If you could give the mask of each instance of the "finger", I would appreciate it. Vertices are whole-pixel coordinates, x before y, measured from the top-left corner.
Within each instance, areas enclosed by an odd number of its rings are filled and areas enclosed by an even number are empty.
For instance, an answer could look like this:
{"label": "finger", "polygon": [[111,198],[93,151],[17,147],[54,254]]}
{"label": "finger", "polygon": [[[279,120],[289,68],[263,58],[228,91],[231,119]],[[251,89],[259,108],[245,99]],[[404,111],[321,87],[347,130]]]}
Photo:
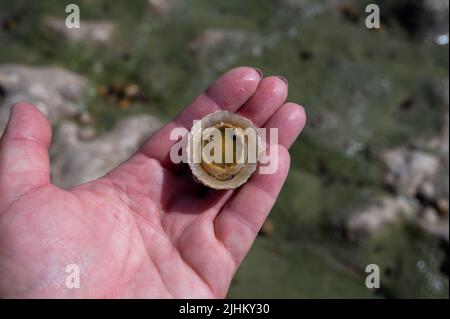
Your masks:
{"label": "finger", "polygon": [[274,143],[282,145],[288,149],[294,142],[303,129],[305,125],[306,121],[306,115],[305,111],[303,107],[297,104],[293,103],[286,103],[278,109],[276,113],[271,117],[265,125],[266,131],[267,142],[270,144],[275,144],[270,142],[270,128],[276,128],[278,131],[278,140]]}
{"label": "finger", "polygon": [[284,102],[287,96],[288,89],[287,84],[281,77],[272,76],[263,79],[260,83],[257,90],[249,100],[239,109],[238,114],[248,118],[258,127],[262,126]]}
{"label": "finger", "polygon": [[199,119],[209,113],[220,110],[225,110],[234,112],[251,97],[256,90],[261,78],[259,71],[250,67],[238,67],[224,74],[209,87],[205,92],[201,94],[187,107],[170,122],[159,131],[141,148],[140,152],[151,158],[158,160],[163,166],[170,169],[173,168],[173,164],[169,156],[171,147],[178,141],[170,141],[170,135],[173,129],[180,127],[190,129],[195,119]]}
{"label": "finger", "polygon": [[229,251],[235,261],[236,267],[240,263],[251,246],[258,232],[271,209],[286,178],[289,169],[290,159],[287,149],[290,147],[305,126],[306,116],[304,108],[297,104],[293,103],[286,103],[280,107],[270,119],[265,124],[264,128],[274,128],[278,129],[278,167],[274,174],[265,175],[261,174],[256,175],[236,193],[224,207],[220,213],[216,218],[215,223],[216,236],[224,245]]}
{"label": "finger", "polygon": [[6,130],[0,141],[0,209],[31,190],[46,184],[50,182],[48,149],[51,142],[51,127],[45,116],[37,109],[32,105],[28,103],[20,103],[13,106]]}
{"label": "finger", "polygon": [[288,173],[290,162],[289,154],[284,146],[275,146],[278,153],[278,166],[274,174],[258,174],[253,176],[224,206],[222,210],[216,218],[215,223],[215,228],[216,236],[230,253],[237,267],[245,256],[252,244],[259,230],[274,204]]}

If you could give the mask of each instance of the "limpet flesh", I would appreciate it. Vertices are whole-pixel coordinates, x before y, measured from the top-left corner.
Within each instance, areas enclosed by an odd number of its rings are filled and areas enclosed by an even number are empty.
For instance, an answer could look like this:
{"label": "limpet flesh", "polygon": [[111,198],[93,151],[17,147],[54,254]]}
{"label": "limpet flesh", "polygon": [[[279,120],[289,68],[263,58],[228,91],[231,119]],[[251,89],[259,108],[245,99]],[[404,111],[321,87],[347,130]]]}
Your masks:
{"label": "limpet flesh", "polygon": [[240,186],[246,182],[256,169],[261,149],[261,139],[256,128],[250,120],[231,112],[225,111],[218,111],[207,115],[200,120],[195,122],[189,134],[187,146],[189,166],[196,181],[214,189],[234,189]]}

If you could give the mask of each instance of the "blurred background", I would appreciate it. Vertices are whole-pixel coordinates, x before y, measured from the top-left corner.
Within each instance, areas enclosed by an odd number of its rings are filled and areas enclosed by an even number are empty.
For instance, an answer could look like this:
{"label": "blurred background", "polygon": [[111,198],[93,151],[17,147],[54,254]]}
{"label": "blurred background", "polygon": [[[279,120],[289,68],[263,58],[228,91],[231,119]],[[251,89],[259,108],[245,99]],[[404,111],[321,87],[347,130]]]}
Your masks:
{"label": "blurred background", "polygon": [[[203,0],[51,1],[0,0],[0,132],[4,127],[12,103],[29,99],[48,115],[54,127],[52,150],[52,181],[65,188],[100,176],[126,158],[151,134],[180,110],[220,74],[237,65],[257,66],[267,75],[280,74],[289,79],[289,99],[304,105],[309,116],[307,127],[292,149],[292,169],[278,201],[251,251],[233,280],[228,298],[449,298],[449,248],[448,113],[449,109],[448,0],[339,1],[277,0]],[[381,29],[365,28],[365,5],[376,2],[381,8]],[[80,6],[81,30],[65,28],[66,5],[73,2]],[[378,264],[381,272],[381,289],[368,289],[365,285],[367,264]]]}

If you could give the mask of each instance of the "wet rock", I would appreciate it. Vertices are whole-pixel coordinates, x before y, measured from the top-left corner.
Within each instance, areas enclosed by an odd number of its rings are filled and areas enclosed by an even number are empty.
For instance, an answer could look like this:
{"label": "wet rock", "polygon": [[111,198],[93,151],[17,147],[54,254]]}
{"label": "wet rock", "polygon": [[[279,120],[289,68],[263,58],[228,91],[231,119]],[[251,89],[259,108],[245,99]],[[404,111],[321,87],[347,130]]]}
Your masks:
{"label": "wet rock", "polygon": [[416,203],[409,199],[402,197],[393,198],[389,197],[385,197],[378,200],[374,205],[370,206],[359,212],[351,216],[350,217],[345,226],[350,238],[354,238],[363,235],[369,235],[374,233],[379,230],[384,226],[405,218],[413,219],[417,215],[418,207]]}
{"label": "wet rock", "polygon": [[104,20],[92,21],[80,20],[80,28],[67,28],[65,24],[65,20],[52,17],[45,17],[42,21],[42,27],[44,31],[56,37],[75,42],[98,43],[102,44],[111,42],[115,31],[115,27],[113,23]]}
{"label": "wet rock", "polygon": [[435,155],[420,151],[401,147],[385,151],[381,156],[381,160],[386,166],[388,171],[385,178],[387,184],[391,186],[399,194],[411,197],[415,196],[420,186],[434,178],[440,167],[440,161]]}
{"label": "wet rock", "polygon": [[32,67],[12,64],[10,65],[0,65],[0,86],[3,92],[3,97],[0,101],[0,131],[3,131],[9,116],[11,106],[16,103],[22,101],[28,101],[34,104],[44,113],[45,113],[53,124],[65,117],[70,117],[81,113],[81,100],[85,92],[87,82],[83,77],[61,68],[55,67]]}
{"label": "wet rock", "polygon": [[133,115],[118,122],[112,131],[97,137],[86,140],[79,135],[85,128],[78,127],[76,123],[68,121],[63,122],[58,128],[52,148],[52,180],[55,184],[64,188],[68,188],[94,179],[102,176],[110,170],[125,160],[156,130],[160,127],[160,122],[151,116],[147,115]]}

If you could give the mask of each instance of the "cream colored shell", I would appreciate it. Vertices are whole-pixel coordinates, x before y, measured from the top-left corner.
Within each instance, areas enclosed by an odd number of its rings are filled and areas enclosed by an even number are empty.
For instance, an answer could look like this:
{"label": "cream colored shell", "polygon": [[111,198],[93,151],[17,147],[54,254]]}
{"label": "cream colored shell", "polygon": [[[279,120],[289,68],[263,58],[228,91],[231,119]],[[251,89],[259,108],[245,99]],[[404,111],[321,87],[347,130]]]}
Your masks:
{"label": "cream colored shell", "polygon": [[[257,163],[262,147],[262,142],[257,129],[250,120],[231,112],[225,111],[218,111],[207,115],[193,125],[188,137],[187,149],[189,158],[188,163],[195,180],[213,189],[234,189],[245,183],[257,168]],[[244,147],[245,153],[240,153],[235,156],[245,158],[244,163],[235,163],[233,167],[222,169],[218,167],[209,166],[204,160],[200,163],[194,161],[193,156],[194,150],[201,152],[203,145],[203,141],[197,137],[212,127],[231,127],[241,128],[244,130],[249,129],[254,131],[256,138],[256,161],[249,162],[246,142]],[[236,140],[239,139],[236,143],[242,142],[248,140],[237,136]]]}

